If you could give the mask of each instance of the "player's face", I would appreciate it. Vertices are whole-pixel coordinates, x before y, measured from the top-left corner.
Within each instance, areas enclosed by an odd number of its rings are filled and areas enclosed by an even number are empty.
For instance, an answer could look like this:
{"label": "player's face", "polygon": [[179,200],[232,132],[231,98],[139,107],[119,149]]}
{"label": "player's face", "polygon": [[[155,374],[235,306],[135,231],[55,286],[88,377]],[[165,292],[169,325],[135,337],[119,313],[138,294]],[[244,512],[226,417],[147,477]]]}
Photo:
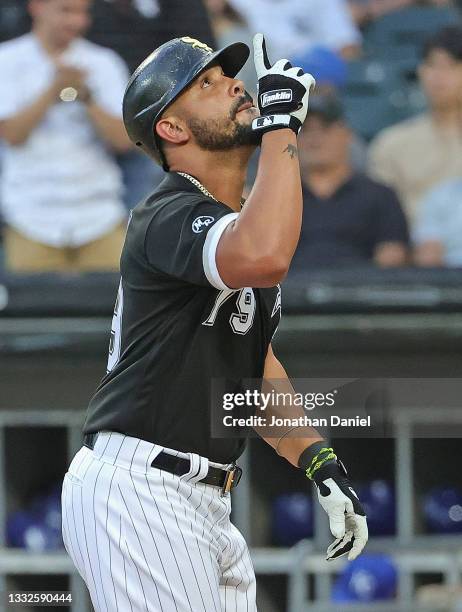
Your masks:
{"label": "player's face", "polygon": [[91,10],[92,0],[32,0],[30,4],[30,9],[31,15],[35,23],[55,42],[60,45],[66,45],[76,38],[83,35],[90,25],[91,21],[90,10]]}
{"label": "player's face", "polygon": [[315,169],[344,163],[349,157],[349,147],[351,136],[349,129],[340,121],[330,123],[321,117],[316,115],[309,115],[306,119],[299,137],[299,144],[300,158],[302,166],[307,169]]}
{"label": "player's face", "polygon": [[431,51],[419,70],[419,76],[423,88],[432,108],[438,108],[451,107],[462,102],[462,62],[457,60],[443,50],[436,49]]}
{"label": "player's face", "polygon": [[181,98],[181,111],[188,127],[199,146],[204,149],[217,151],[230,149],[241,146],[254,145],[259,143],[261,136],[254,133],[251,128],[252,120],[260,114],[253,104],[252,97],[245,90],[242,81],[226,76],[220,66],[214,66],[207,70],[198,77]]}

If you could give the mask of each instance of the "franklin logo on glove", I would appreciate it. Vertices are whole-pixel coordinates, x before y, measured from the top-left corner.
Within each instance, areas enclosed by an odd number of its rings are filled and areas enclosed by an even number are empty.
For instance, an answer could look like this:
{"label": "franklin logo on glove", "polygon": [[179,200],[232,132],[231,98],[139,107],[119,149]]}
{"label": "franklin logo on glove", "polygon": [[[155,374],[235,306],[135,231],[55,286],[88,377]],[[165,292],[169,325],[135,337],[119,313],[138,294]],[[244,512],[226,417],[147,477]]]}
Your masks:
{"label": "franklin logo on glove", "polygon": [[315,86],[315,81],[312,75],[304,72],[300,67],[293,67],[287,59],[281,59],[272,65],[268,57],[264,36],[259,32],[253,39],[255,67],[258,79],[258,102],[261,116],[272,121],[262,121],[261,117],[254,120],[252,124],[252,130],[262,133],[278,129],[290,128],[297,135],[306,117],[310,90]]}
{"label": "franklin logo on glove", "polygon": [[292,101],[292,90],[288,89],[280,90],[270,91],[265,93],[261,95],[261,99],[260,106],[265,107],[271,104],[276,103],[283,103]]}

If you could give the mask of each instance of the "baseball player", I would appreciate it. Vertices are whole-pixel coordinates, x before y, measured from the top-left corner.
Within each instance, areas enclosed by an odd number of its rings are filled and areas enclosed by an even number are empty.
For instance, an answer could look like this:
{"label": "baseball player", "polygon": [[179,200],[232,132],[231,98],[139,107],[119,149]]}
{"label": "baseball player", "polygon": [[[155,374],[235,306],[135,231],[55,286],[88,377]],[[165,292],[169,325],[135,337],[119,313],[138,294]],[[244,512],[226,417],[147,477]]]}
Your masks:
{"label": "baseball player", "polygon": [[[210,436],[211,379],[228,380],[231,388],[244,379],[288,379],[270,344],[280,318],[280,282],[287,272],[300,233],[302,200],[296,136],[306,116],[312,76],[282,60],[270,65],[261,33],[254,38],[254,60],[259,82],[258,109],[235,76],[249,57],[249,48],[238,42],[216,52],[188,36],[163,44],[138,67],[127,85],[123,108],[125,125],[132,141],[166,169],[167,176],[153,194],[133,209],[121,258],[121,279],[113,318],[107,372],[90,402],[84,429],[84,445],[74,458],[64,479],[62,497],[64,542],[68,552],[87,585],[95,611],[236,612],[256,610],[255,576],[247,545],[230,519],[230,490],[238,484],[240,470],[236,464],[246,442],[240,438],[215,439]],[[319,500],[327,513],[335,540],[327,551],[328,560],[347,553],[352,560],[360,553],[367,539],[366,518],[343,467],[334,452],[315,430],[308,428],[294,438],[288,430],[265,439],[278,453],[316,482]],[[257,144],[262,145],[257,180],[242,210],[241,201],[247,163]]]}

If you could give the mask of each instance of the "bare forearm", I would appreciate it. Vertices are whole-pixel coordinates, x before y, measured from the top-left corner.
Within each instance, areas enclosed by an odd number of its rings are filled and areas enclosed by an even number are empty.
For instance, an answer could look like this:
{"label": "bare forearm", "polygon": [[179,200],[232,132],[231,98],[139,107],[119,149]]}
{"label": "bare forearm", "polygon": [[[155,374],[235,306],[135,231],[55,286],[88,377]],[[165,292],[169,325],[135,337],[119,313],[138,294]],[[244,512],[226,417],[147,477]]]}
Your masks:
{"label": "bare forearm", "polygon": [[247,249],[253,249],[270,254],[279,253],[289,264],[296,247],[300,233],[302,206],[301,185],[296,136],[291,130],[280,130],[263,135],[259,166],[255,183],[235,228]]}
{"label": "bare forearm", "polygon": [[46,90],[28,107],[9,119],[0,122],[0,136],[12,146],[17,146],[23,144],[28,138],[31,133],[42,120],[47,111],[56,102],[57,92],[55,87],[51,86]]}
{"label": "bare forearm", "polygon": [[[323,440],[322,436],[313,427],[299,427],[295,429],[290,427],[279,428],[255,428],[257,432],[278,454],[282,456],[293,465],[297,467],[300,456],[306,449],[314,443]],[[295,391],[282,364],[277,360],[270,346],[267,358],[265,362],[264,379],[262,390],[274,389],[275,393],[295,395]],[[294,402],[289,402],[284,406],[270,404],[266,409],[267,422],[272,422],[272,417],[282,417],[294,419],[305,416],[303,409]]]}
{"label": "bare forearm", "polygon": [[111,147],[117,152],[123,153],[131,149],[131,144],[122,122],[123,121],[109,114],[100,107],[94,102],[87,103],[87,114],[100,137]]}
{"label": "bare forearm", "polygon": [[270,252],[276,249],[279,253],[284,254],[289,264],[298,242],[300,233],[302,213],[302,198],[300,174],[296,136],[292,131],[284,130],[266,134],[263,138],[260,161],[255,184],[250,194],[241,217],[245,229],[243,231],[256,238],[257,242]]}
{"label": "bare forearm", "polygon": [[[256,432],[281,456],[285,458],[288,462],[297,467],[300,456],[306,449],[314,443],[324,439],[315,428],[306,426],[294,428],[286,425],[284,428],[268,427],[260,430],[256,427]],[[289,417],[287,411],[282,415],[277,407],[269,405],[266,410],[266,417],[269,422],[274,417]],[[294,419],[305,416],[301,408],[291,411],[290,418]],[[288,392],[278,388],[279,393]]]}
{"label": "bare forearm", "polygon": [[[292,131],[287,129],[267,133],[263,136],[259,167],[255,183],[244,208],[235,223],[223,235],[217,257],[217,262],[220,269],[220,257],[223,261],[233,253],[239,253],[239,267],[229,269],[225,281],[230,286],[239,287],[244,279],[249,286],[272,286],[281,280],[287,271],[299,239],[302,215],[302,196],[296,137]],[[274,273],[265,278],[265,268]]]}

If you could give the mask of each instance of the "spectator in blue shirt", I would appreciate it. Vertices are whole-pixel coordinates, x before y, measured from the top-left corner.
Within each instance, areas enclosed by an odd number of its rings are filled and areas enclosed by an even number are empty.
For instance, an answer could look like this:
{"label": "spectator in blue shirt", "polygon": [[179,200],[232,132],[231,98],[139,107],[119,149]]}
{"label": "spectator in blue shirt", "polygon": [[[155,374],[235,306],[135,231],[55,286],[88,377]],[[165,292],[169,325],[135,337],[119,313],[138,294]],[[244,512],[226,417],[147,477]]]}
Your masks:
{"label": "spectator in blue shirt", "polygon": [[425,196],[421,204],[412,237],[415,247],[415,260],[418,265],[428,267],[446,266],[453,267],[462,267],[462,178],[442,182]]}
{"label": "spectator in blue shirt", "polygon": [[299,149],[304,199],[304,206],[301,239],[290,269],[305,269],[309,267],[355,265],[374,263],[383,267],[401,266],[406,263],[408,239],[408,231],[405,217],[395,193],[389,188],[355,171],[351,165],[350,148],[352,133],[343,117],[343,110],[338,100],[332,96],[313,96],[305,123],[299,138]]}

